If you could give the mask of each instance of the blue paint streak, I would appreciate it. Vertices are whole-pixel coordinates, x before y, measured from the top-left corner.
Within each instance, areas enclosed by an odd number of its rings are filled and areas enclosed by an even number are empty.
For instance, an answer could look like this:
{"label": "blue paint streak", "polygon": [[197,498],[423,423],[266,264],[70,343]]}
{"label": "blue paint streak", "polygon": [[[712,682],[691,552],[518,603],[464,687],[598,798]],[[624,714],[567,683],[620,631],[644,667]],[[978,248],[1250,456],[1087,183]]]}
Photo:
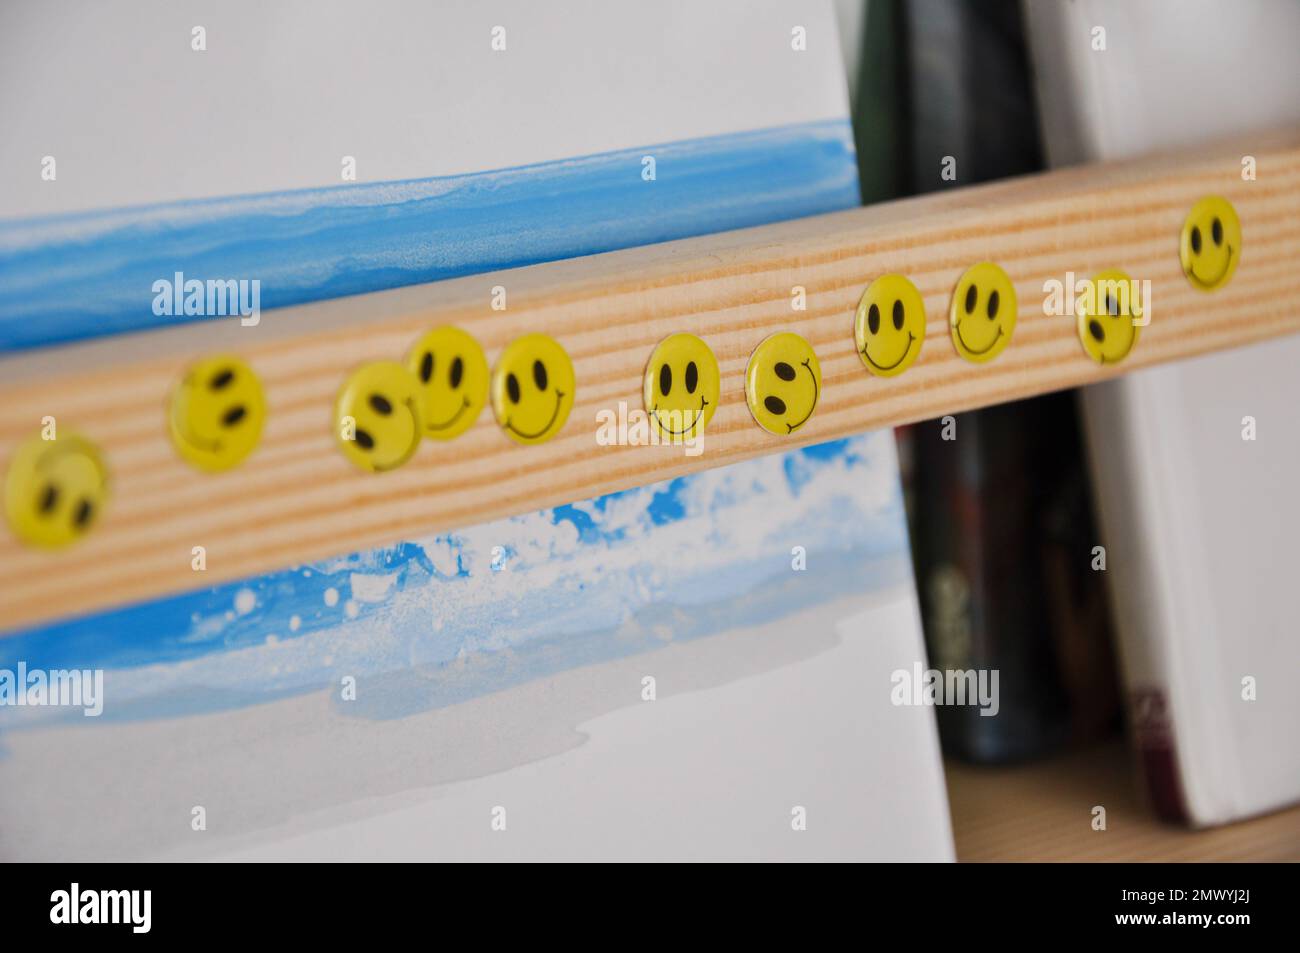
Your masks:
{"label": "blue paint streak", "polygon": [[[853,207],[860,204],[851,127],[844,119],[700,139],[484,173],[198,201],[0,223],[0,353],[211,318],[153,314],[153,283],[182,271],[186,279],[258,279],[263,310],[728,230]],[[656,181],[642,180],[642,157],[656,157]]]}
{"label": "blue paint streak", "polygon": [[[543,512],[495,522],[488,532],[449,533],[236,581],[0,637],[0,669],[105,669],[105,696],[113,701],[97,724],[242,708],[339,684],[342,674],[367,680],[369,701],[346,712],[359,717],[397,717],[592,662],[656,650],[666,644],[774,619],[848,594],[884,588],[908,580],[907,541],[900,493],[873,501],[861,496],[866,481],[893,457],[874,457],[866,435],[785,453],[781,458],[788,494],[762,457],[725,467],[727,493],[713,475],[695,474]],[[83,714],[73,708],[25,720],[26,711],[0,706],[0,758],[5,731],[62,721],[83,725]],[[806,572],[790,573],[790,534],[796,527],[813,545],[814,558]],[[510,552],[500,578],[488,551],[493,539],[522,541],[522,553]],[[561,524],[571,524],[579,533],[577,545],[548,548]],[[756,501],[770,503],[771,517],[751,533]],[[832,478],[810,496],[809,482],[819,471]]]}
{"label": "blue paint streak", "polygon": [[[434,566],[424,543],[406,542],[254,576],[7,634],[0,623],[0,668],[13,669],[19,660],[49,668],[126,668],[159,663],[169,664],[262,644],[270,632],[284,642],[388,613],[391,597],[410,589],[428,589],[453,602],[458,598],[455,583],[472,575],[466,567],[466,541],[455,532],[433,537],[432,544],[445,545],[456,555],[457,572],[445,575]],[[681,497],[698,474],[666,480],[645,490],[624,490],[546,511],[552,526],[568,521],[577,529],[581,547],[597,552],[634,544],[647,550],[647,562],[652,561],[654,531],[689,517]],[[753,553],[718,553],[704,587],[714,598],[727,592],[726,573],[735,570],[732,595],[745,592],[785,563],[788,552],[782,539],[771,565]],[[818,468],[841,460],[865,470],[869,463],[856,449],[863,441],[859,436],[789,452],[783,460],[786,476],[796,496]],[[906,537],[901,531],[881,532],[902,527],[901,501],[880,512],[879,526],[852,526],[852,543],[875,557],[906,551]],[[650,533],[629,544],[622,526],[604,526],[601,521],[611,503],[641,494]],[[353,597],[352,574],[393,576],[389,597],[377,602],[356,601],[355,614],[345,621],[343,608]],[[511,568],[516,594],[535,601],[539,618],[553,612],[549,587],[538,590],[528,574]],[[501,606],[499,616],[472,620],[472,625],[514,625],[509,606]],[[723,498],[709,519],[727,521],[727,511],[738,499]],[[237,595],[245,589],[251,598],[250,612],[236,613]],[[760,464],[750,461],[729,465],[738,475],[754,469]],[[670,588],[680,595],[683,587],[670,565],[662,573],[674,580]],[[328,589],[334,589],[338,598],[329,606],[323,597]],[[760,491],[741,485],[744,498]],[[486,560],[480,560],[480,572],[492,572]],[[506,564],[517,554],[507,550]]]}
{"label": "blue paint streak", "polygon": [[[571,522],[579,534],[579,539],[584,543],[590,544],[600,538],[600,534],[591,516],[586,512],[569,503],[554,508],[551,512],[553,521],[557,524],[563,521]],[[599,503],[603,510],[603,499]]]}
{"label": "blue paint streak", "polygon": [[[423,585],[438,577],[421,546],[404,542],[394,547],[353,555],[332,571],[322,571],[321,565],[269,573],[193,592],[185,592],[92,615],[57,621],[18,637],[0,637],[0,668],[14,669],[18,661],[39,657],[47,668],[99,667],[109,669],[181,661],[262,644],[269,632],[283,639],[298,638],[339,625],[343,607],[351,598],[352,563],[364,561],[376,572],[386,568],[396,571],[396,592],[410,584]],[[237,592],[248,589],[256,600],[254,611],[242,616],[233,611]],[[355,619],[363,620],[385,609],[384,604],[359,602]],[[195,626],[196,619],[218,621],[210,636]],[[326,606],[322,594],[329,588],[339,593],[335,607]],[[298,629],[291,628],[291,619],[297,616]]]}
{"label": "blue paint streak", "polygon": [[654,525],[663,525],[681,518],[686,513],[679,497],[686,484],[685,478],[678,478],[671,481],[661,490],[655,494],[648,508],[648,513]]}

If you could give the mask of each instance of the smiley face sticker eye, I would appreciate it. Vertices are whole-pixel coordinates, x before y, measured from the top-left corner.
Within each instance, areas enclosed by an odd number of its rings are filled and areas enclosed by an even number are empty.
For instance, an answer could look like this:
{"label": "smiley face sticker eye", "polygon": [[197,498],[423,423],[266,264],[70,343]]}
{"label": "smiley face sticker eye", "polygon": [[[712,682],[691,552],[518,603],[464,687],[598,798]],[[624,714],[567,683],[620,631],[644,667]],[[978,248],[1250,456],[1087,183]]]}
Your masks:
{"label": "smiley face sticker eye", "polygon": [[53,440],[45,440],[38,433],[19,446],[6,471],[4,489],[4,507],[8,523],[17,537],[27,544],[47,548],[59,548],[75,542],[90,532],[104,510],[108,495],[108,472],[99,449],[87,439],[75,434],[62,435]]}
{"label": "smiley face sticker eye", "polygon": [[1129,355],[1138,342],[1144,306],[1137,290],[1137,286],[1124,271],[1107,269],[1090,278],[1076,305],[1078,337],[1087,355],[1101,365],[1118,363]]}
{"label": "smiley face sticker eye", "polygon": [[754,420],[768,432],[785,436],[799,430],[812,416],[819,400],[822,386],[819,363],[811,345],[799,335],[788,331],[770,336],[759,344],[752,353],[746,370],[746,400]]}
{"label": "smiley face sticker eye", "polygon": [[563,348],[547,335],[536,333],[517,338],[503,351],[492,373],[491,396],[494,413],[499,424],[511,439],[524,444],[542,443],[554,437],[563,427],[573,406],[576,384],[572,363]]}
{"label": "smiley face sticker eye", "polygon": [[336,398],[333,422],[335,437],[344,455],[359,468],[371,472],[383,472],[398,468],[414,454],[425,432],[422,393],[417,377],[401,364],[391,361],[378,361],[358,367],[345,381]]}
{"label": "smiley face sticker eye", "polygon": [[950,332],[954,347],[962,358],[975,363],[990,362],[1005,349],[1014,331],[1017,317],[1017,302],[1014,287],[1004,270],[993,262],[982,262],[971,267],[959,279],[953,294],[949,315]]}
{"label": "smiley face sticker eye", "polygon": [[266,404],[261,380],[244,361],[231,355],[219,355],[198,362],[190,366],[174,388],[169,402],[168,427],[173,445],[181,457],[193,466],[208,472],[224,471],[241,463],[258,445],[266,416]]}
{"label": "smiley face sticker eye", "polygon": [[925,337],[925,312],[922,297],[910,280],[898,273],[877,277],[866,289],[859,302],[855,318],[855,340],[859,357],[871,373],[880,376],[895,376],[907,370],[919,356]]}
{"label": "smiley face sticker eye", "polygon": [[475,421],[487,401],[488,385],[488,365],[482,349],[474,338],[459,328],[444,326],[428,332],[416,341],[407,355],[406,367],[418,381],[425,437],[440,440],[450,440],[464,433]]}
{"label": "smiley face sticker eye", "polygon": [[1184,273],[1190,283],[1199,290],[1209,292],[1222,287],[1232,277],[1241,254],[1242,244],[1241,226],[1234,208],[1227,200],[1217,196],[1210,196],[1197,201],[1185,219],[1180,238],[1180,262]]}
{"label": "smiley face sticker eye", "polygon": [[643,382],[643,395],[646,411],[652,426],[660,436],[671,442],[700,435],[711,420],[718,404],[721,378],[716,358],[707,344],[696,336],[686,333],[678,333],[662,340],[653,351],[647,364]]}

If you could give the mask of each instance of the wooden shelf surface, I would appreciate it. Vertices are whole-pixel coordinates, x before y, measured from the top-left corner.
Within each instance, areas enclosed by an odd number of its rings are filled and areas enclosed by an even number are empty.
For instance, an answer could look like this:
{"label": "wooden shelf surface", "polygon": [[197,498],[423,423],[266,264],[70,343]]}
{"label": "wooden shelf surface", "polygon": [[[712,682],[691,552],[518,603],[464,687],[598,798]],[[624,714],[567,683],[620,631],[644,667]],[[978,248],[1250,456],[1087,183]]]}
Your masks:
{"label": "wooden shelf surface", "polygon": [[[1300,861],[1300,805],[1220,827],[1194,830],[1164,823],[1154,816],[1143,800],[1141,779],[1130,751],[1123,742],[1114,741],[1036,763],[1010,767],[973,766],[950,761],[945,765],[957,858],[963,861]],[[1107,808],[1107,830],[1092,830],[1092,809],[1097,804]]]}

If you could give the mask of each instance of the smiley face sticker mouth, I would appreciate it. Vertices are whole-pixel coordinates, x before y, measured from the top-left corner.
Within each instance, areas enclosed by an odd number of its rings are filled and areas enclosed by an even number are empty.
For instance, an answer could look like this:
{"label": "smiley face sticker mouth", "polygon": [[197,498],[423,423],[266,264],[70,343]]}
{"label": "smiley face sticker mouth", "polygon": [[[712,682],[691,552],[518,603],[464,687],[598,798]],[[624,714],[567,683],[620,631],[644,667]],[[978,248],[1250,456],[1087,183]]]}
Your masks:
{"label": "smiley face sticker mouth", "polygon": [[907,343],[902,354],[898,360],[888,365],[882,365],[872,359],[866,346],[861,347],[860,354],[872,369],[883,376],[887,376],[896,371],[910,355],[912,346],[916,339],[909,331]]}
{"label": "smiley face sticker mouth", "polygon": [[1186,275],[1192,284],[1202,290],[1213,290],[1225,282],[1235,265],[1234,258],[1234,250],[1232,245],[1228,244],[1226,250],[1226,260],[1223,267],[1216,276],[1208,280],[1198,274],[1195,264],[1185,270]]}
{"label": "smiley face sticker mouth", "polygon": [[1217,290],[1230,280],[1239,260],[1242,243],[1241,225],[1234,208],[1227,200],[1217,196],[1207,196],[1196,203],[1185,220],[1180,235],[1180,263],[1189,283],[1199,290],[1207,292]]}
{"label": "smiley face sticker mouth", "polygon": [[508,431],[526,441],[536,440],[551,429],[559,415],[565,394],[557,389],[554,410],[551,417],[543,427],[533,433],[525,433],[513,425],[512,420],[508,418],[503,425]]}
{"label": "smiley face sticker mouth", "polygon": [[971,348],[964,338],[959,326],[954,326],[953,330],[959,344],[959,349],[964,355],[969,354],[971,359],[984,358],[992,356],[992,350],[1003,340],[1003,330],[999,327],[993,341],[982,349]]}
{"label": "smiley face sticker mouth", "polygon": [[449,431],[463,418],[465,411],[470,408],[471,404],[470,400],[466,398],[453,414],[450,419],[442,423],[437,423],[426,421],[425,427],[427,432],[431,433]]}
{"label": "smiley face sticker mouth", "polygon": [[487,401],[489,378],[487,362],[481,346],[472,336],[455,326],[443,326],[428,332],[415,342],[406,358],[406,368],[418,380],[425,436],[438,440],[450,440],[462,434],[472,426]]}
{"label": "smiley face sticker mouth", "polygon": [[916,361],[924,344],[925,334],[925,313],[923,299],[910,280],[899,274],[888,274],[875,278],[863,293],[856,310],[854,325],[856,348],[863,363],[872,374],[888,377],[903,373]]}
{"label": "smiley face sticker mouth", "polygon": [[[813,388],[813,396],[811,405],[806,415],[796,423],[786,423],[787,435],[802,426],[812,415],[819,400],[820,388],[819,375],[813,372],[810,360],[804,360],[801,365],[810,377]],[[783,368],[777,368],[777,375],[784,377],[782,373]]]}
{"label": "smiley face sticker mouth", "polygon": [[568,355],[558,342],[544,334],[534,333],[515,339],[502,353],[492,373],[490,388],[494,413],[500,426],[516,442],[530,444],[546,442],[562,430],[573,406],[576,381],[574,370]]}
{"label": "smiley face sticker mouth", "polygon": [[950,307],[949,321],[953,345],[960,356],[973,363],[983,363],[993,360],[1006,348],[1016,327],[1018,305],[1014,287],[1003,268],[991,262],[983,262],[970,267],[956,283]]}
{"label": "smiley face sticker mouth", "polygon": [[661,417],[661,409],[656,405],[651,410],[651,417],[662,432],[672,436],[684,436],[695,430],[696,426],[704,417],[706,408],[710,406],[705,398],[700,397],[700,406],[697,410],[687,411],[672,411],[664,410],[662,414],[679,414],[686,423],[684,427],[677,429],[670,428]]}
{"label": "smiley face sticker mouth", "polygon": [[746,399],[752,416],[762,428],[773,434],[789,435],[800,429],[813,416],[820,398],[821,384],[820,366],[814,351],[805,339],[791,332],[783,332],[771,336],[760,343],[751,354],[746,373]]}
{"label": "smiley face sticker mouth", "polygon": [[721,383],[719,368],[713,352],[704,341],[692,334],[678,333],[661,340],[650,356],[643,377],[643,399],[652,425],[661,435],[679,439],[702,434],[712,417],[718,403]]}

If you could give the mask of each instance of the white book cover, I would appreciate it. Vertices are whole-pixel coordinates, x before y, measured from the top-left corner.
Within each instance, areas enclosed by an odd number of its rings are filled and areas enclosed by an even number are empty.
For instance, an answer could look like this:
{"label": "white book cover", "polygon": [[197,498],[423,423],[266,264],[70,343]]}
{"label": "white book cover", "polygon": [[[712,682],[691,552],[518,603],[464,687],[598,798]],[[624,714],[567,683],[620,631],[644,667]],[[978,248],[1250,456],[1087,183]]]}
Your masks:
{"label": "white book cover", "polygon": [[[1155,805],[1163,815],[1204,826],[1265,812],[1300,799],[1300,747],[1293,736],[1300,723],[1300,629],[1293,592],[1300,544],[1300,420],[1295,409],[1300,403],[1300,340],[1292,338],[1134,373],[1082,392],[1132,720]],[[1300,34],[1300,6],[1286,0],[1234,2],[1082,0],[1071,4],[1026,4],[1046,146],[1054,166],[1122,158],[1238,134],[1247,143],[1251,133],[1300,122],[1300,63],[1293,40]],[[1249,223],[1244,224],[1241,268],[1249,263]],[[1096,49],[1097,28],[1104,30],[1104,49]],[[1265,187],[1269,169],[1262,168],[1256,180]]]}

